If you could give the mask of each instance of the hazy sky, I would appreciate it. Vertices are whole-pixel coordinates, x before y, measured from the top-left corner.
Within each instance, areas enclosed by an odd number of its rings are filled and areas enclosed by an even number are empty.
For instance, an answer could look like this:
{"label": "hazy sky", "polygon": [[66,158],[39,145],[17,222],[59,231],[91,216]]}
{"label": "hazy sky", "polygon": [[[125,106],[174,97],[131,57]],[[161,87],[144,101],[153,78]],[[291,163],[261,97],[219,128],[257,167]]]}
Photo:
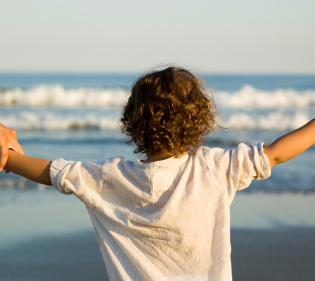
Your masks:
{"label": "hazy sky", "polygon": [[227,73],[315,73],[315,0],[266,0],[262,1],[250,0],[221,1],[199,0],[161,0],[157,1],[143,0],[111,0],[0,0],[0,71],[142,71],[159,64],[172,63],[188,66],[201,71]]}

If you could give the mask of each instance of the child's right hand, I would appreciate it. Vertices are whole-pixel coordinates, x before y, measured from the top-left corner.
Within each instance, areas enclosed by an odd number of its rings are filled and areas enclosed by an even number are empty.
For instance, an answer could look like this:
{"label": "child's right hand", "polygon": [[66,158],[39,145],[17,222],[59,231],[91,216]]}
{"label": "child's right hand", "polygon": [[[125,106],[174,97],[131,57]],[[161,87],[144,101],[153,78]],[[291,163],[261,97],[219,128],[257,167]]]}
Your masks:
{"label": "child's right hand", "polygon": [[[19,153],[24,154],[24,152],[22,146],[18,143],[15,131],[7,127],[0,123],[0,171],[2,171],[7,161],[9,155],[8,150],[11,149]],[[8,172],[7,169],[6,172]]]}

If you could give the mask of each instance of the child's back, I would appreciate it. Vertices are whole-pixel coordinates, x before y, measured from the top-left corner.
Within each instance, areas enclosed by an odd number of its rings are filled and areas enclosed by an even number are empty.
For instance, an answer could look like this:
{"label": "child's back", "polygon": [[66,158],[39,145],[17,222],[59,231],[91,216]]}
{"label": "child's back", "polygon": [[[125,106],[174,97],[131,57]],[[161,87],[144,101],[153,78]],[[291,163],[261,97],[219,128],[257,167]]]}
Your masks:
{"label": "child's back", "polygon": [[235,150],[226,152],[218,148],[199,147],[196,151],[178,158],[174,157],[150,163],[132,162],[120,157],[109,159],[97,164],[88,163],[84,164],[65,161],[61,159],[53,162],[51,166],[51,180],[61,193],[73,193],[86,204],[95,229],[102,254],[111,280],[232,280],[230,255],[231,251],[230,240],[230,205],[237,189],[246,188],[254,177],[264,178],[270,175],[270,167],[267,157],[262,154],[262,147],[260,143],[256,146],[241,145]]}

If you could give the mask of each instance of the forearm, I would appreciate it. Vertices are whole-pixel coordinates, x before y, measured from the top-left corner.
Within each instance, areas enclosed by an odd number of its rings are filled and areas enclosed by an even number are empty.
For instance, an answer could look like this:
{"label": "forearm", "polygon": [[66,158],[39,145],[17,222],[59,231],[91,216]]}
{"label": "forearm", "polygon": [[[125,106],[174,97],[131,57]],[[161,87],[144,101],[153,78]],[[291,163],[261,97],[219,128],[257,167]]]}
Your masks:
{"label": "forearm", "polygon": [[11,150],[9,150],[9,156],[4,168],[14,173],[31,180],[40,183],[47,185],[52,185],[49,173],[50,169],[51,161],[49,160],[39,158],[29,157]]}
{"label": "forearm", "polygon": [[270,162],[271,166],[285,162],[293,158],[301,153],[307,149],[315,143],[315,118],[302,127],[290,133],[279,138],[271,144],[265,147],[264,148],[264,152],[267,156]]}

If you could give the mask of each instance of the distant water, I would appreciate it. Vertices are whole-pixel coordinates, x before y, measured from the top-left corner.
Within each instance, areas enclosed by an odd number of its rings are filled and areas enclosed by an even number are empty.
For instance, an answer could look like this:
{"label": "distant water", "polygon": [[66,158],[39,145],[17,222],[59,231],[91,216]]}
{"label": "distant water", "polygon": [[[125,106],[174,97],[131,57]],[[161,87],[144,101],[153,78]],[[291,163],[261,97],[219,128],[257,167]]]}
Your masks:
{"label": "distant water", "polygon": [[[132,152],[132,148],[124,145],[125,137],[119,133],[118,119],[123,106],[127,101],[132,83],[138,78],[139,74],[17,74],[1,73],[0,78],[0,122],[17,130],[19,139],[27,154],[52,159],[61,157],[72,160],[96,161],[106,157],[121,155],[133,160],[137,157]],[[236,146],[239,142],[252,143],[259,141],[270,142],[279,136],[304,124],[315,115],[315,76],[273,75],[201,75],[209,89],[213,92],[218,108],[220,125],[229,129],[208,136],[205,140],[205,145],[222,147],[228,149]],[[271,179],[254,184],[248,191],[258,190],[275,191],[301,191],[306,192],[315,191],[315,172],[312,168],[315,157],[315,150],[311,149],[293,161],[275,168]],[[46,189],[42,187],[13,175],[8,176],[0,173],[0,188],[35,188]]]}

